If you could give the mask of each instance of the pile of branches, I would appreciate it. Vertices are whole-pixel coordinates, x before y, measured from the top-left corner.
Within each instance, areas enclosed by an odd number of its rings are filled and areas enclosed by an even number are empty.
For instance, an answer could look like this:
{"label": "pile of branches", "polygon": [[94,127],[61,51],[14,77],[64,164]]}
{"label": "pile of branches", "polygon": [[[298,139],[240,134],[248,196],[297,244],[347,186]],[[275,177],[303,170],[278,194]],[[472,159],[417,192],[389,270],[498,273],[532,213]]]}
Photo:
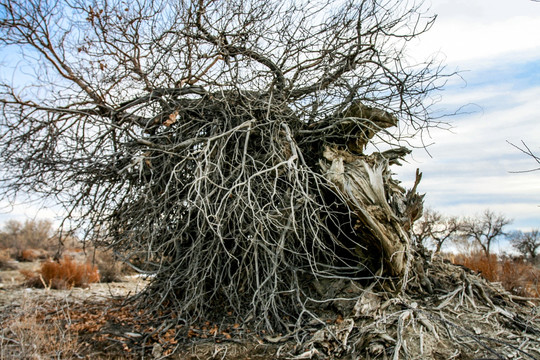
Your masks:
{"label": "pile of branches", "polygon": [[396,123],[397,119],[384,112],[356,104],[358,114],[338,117],[312,126],[300,122],[285,103],[254,93],[205,94],[193,99],[179,99],[164,123],[143,141],[130,143],[130,151],[136,160],[116,166],[116,172],[134,184],[130,199],[117,208],[108,219],[114,246],[127,250],[126,254],[142,263],[143,270],[156,275],[146,293],[179,314],[199,314],[205,317],[214,312],[233,313],[241,318],[255,317],[265,329],[287,326],[287,318],[298,318],[310,296],[307,292],[310,282],[317,278],[372,278],[376,275],[402,276],[407,266],[410,224],[421,214],[421,198],[413,191],[407,195],[390,176],[389,164],[409,152],[405,149],[365,155],[358,151],[375,131]]}
{"label": "pile of branches", "polygon": [[[351,280],[320,279],[314,283],[317,290],[327,300],[311,304],[308,309],[321,316],[299,328],[293,327],[281,334],[252,334],[244,328],[234,328],[234,343],[222,335],[221,329],[227,329],[227,324],[221,325],[212,337],[212,342],[205,339],[192,339],[187,341],[181,336],[178,343],[169,345],[169,349],[187,358],[200,356],[229,359],[267,354],[267,358],[275,358],[295,360],[306,359],[447,359],[538,359],[540,355],[540,299],[517,296],[506,291],[499,283],[491,283],[469,269],[455,265],[440,255],[431,253],[422,248],[414,248],[415,259],[410,264],[417,271],[409,278],[406,291],[399,291],[398,282],[382,278],[367,283]],[[146,352],[156,346],[151,343],[146,345]],[[258,351],[249,348],[251,344],[257,344]],[[184,334],[186,330],[179,328],[177,333]]]}
{"label": "pile of branches", "polygon": [[[328,313],[326,324],[314,324],[294,333],[271,339],[274,344],[280,345],[281,355],[290,359],[327,358],[408,359],[538,359],[540,355],[540,319],[538,298],[526,298],[510,294],[499,283],[490,283],[467,268],[456,266],[440,256],[431,254],[422,249],[415,249],[415,258],[411,267],[418,269],[410,279],[406,291],[396,294],[395,285],[388,281],[377,281],[365,286],[353,281],[345,281],[325,287],[323,291],[331,290],[337,299],[325,304],[325,307],[337,309],[341,316],[336,319],[334,310]],[[290,339],[301,346],[285,346]]]}
{"label": "pile of branches", "polygon": [[410,228],[422,211],[422,197],[416,193],[420,173],[410,191],[403,189],[389,170],[411,151],[403,146],[411,136],[420,136],[423,129],[440,125],[429,116],[429,94],[442,85],[442,69],[431,61],[410,66],[404,45],[430,28],[433,18],[424,18],[420,6],[389,1],[345,1],[336,9],[333,2],[281,4],[258,0],[234,1],[139,2],[128,8],[114,1],[96,1],[90,6],[68,1],[9,1],[1,3],[0,44],[39,56],[26,58],[37,72],[27,88],[3,81],[1,87],[3,171],[1,181],[8,195],[39,194],[66,206],[66,220],[88,232],[86,238],[111,249],[140,272],[154,276],[140,303],[151,310],[173,312],[178,323],[228,315],[247,323],[252,318],[255,328],[275,331],[319,317],[308,305],[329,299],[316,290],[316,281],[344,279],[367,282],[387,277],[397,278],[404,291],[411,268]]}

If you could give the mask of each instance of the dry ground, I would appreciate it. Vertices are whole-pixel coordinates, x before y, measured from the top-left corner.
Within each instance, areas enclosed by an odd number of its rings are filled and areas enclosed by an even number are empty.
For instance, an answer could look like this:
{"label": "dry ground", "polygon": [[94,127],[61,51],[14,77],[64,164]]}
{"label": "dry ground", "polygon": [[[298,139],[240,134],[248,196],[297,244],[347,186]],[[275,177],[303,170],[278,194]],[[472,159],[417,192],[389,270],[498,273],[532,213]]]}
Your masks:
{"label": "dry ground", "polygon": [[[36,289],[24,286],[24,278],[19,270],[36,270],[39,266],[39,262],[27,263],[22,262],[13,264],[17,269],[0,271],[0,348],[0,359],[36,359],[89,357],[96,354],[88,348],[88,342],[82,341],[81,333],[76,329],[77,321],[90,324],[96,320],[80,306],[92,305],[102,307],[103,315],[119,301],[114,299],[121,298],[139,291],[145,286],[146,281],[140,278],[126,277],[124,282],[106,284],[100,283],[92,284],[85,288],[75,288],[68,290]],[[115,356],[110,358],[119,358]]]}
{"label": "dry ground", "polygon": [[[40,263],[16,263],[17,270],[0,271],[0,359],[163,359],[323,359],[439,359],[452,360],[523,359],[540,360],[540,308],[537,300],[517,297],[509,294],[497,284],[491,284],[462,268],[442,262],[433,262],[427,277],[440,283],[434,283],[433,294],[423,293],[421,289],[397,296],[381,290],[363,289],[356,301],[352,302],[354,316],[344,319],[329,310],[328,326],[317,324],[302,329],[302,336],[271,336],[252,333],[238,324],[215,324],[209,323],[187,327],[158,328],[152,318],[125,300],[128,295],[133,295],[142,290],[148,281],[139,277],[125,277],[123,282],[107,284],[91,284],[88,288],[67,290],[33,289],[24,286],[20,269],[32,270],[38,267]],[[344,294],[354,292],[350,285],[344,284]],[[346,306],[339,300],[333,306]],[[295,345],[300,337],[302,346]]]}
{"label": "dry ground", "polygon": [[144,328],[145,319],[143,313],[123,301],[128,297],[141,291],[148,281],[138,276],[125,276],[122,282],[90,284],[87,288],[75,288],[68,290],[40,289],[26,287],[20,270],[37,270],[40,263],[13,262],[16,269],[0,271],[0,359],[68,359],[72,358],[111,359],[167,358],[178,359],[275,359],[280,346],[265,344],[254,336],[249,340],[233,340],[224,330],[216,331],[209,324],[208,328],[190,328],[187,335],[191,340],[188,345],[178,343],[175,329],[152,338],[153,344],[148,345],[142,354],[139,346],[134,346],[141,334],[146,334],[156,330],[151,328]]}

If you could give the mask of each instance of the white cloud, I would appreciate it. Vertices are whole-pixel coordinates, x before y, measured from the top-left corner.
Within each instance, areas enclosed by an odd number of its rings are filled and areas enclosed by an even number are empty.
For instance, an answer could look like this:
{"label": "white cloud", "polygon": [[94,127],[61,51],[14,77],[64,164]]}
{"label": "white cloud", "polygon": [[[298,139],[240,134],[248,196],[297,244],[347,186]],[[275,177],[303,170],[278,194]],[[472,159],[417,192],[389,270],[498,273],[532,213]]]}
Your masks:
{"label": "white cloud", "polygon": [[475,61],[483,60],[484,65],[489,63],[493,64],[537,57],[540,51],[540,36],[537,36],[540,26],[540,4],[530,1],[516,1],[510,2],[502,0],[432,0],[430,12],[439,15],[433,28],[416,42],[411,50],[412,54],[418,59],[422,59],[434,53],[439,52],[446,56],[446,62],[464,68],[469,68]]}
{"label": "white cloud", "polygon": [[[411,43],[410,52],[419,60],[438,51],[446,55],[450,67],[471,70],[461,74],[467,83],[456,80],[449,83],[440,106],[452,111],[466,104],[476,104],[467,108],[475,113],[451,119],[454,127],[453,132],[434,129],[431,133],[434,145],[429,148],[432,158],[422,150],[416,150],[403,167],[393,169],[406,186],[411,187],[417,166],[425,174],[419,190],[427,193],[426,204],[444,213],[471,216],[489,208],[515,219],[514,228],[526,230],[540,225],[540,173],[513,174],[509,171],[525,170],[538,166],[532,160],[508,144],[506,140],[519,144],[523,139],[536,151],[540,145],[540,80],[531,84],[514,78],[515,70],[534,58],[540,65],[540,3],[524,0],[513,1],[501,0],[432,0],[432,12],[440,15],[433,28],[419,40]],[[0,221],[8,218],[57,217],[57,212],[34,205],[18,205],[11,213],[3,214],[5,208],[0,208]],[[530,78],[540,79],[540,68]]]}
{"label": "white cloud", "polygon": [[407,187],[413,186],[414,172],[417,167],[425,174],[418,190],[426,193],[426,204],[446,214],[472,216],[489,208],[516,220],[510,228],[525,230],[540,226],[540,172],[528,173],[510,173],[538,167],[534,161],[511,146],[507,141],[519,144],[522,139],[535,150],[539,149],[540,119],[540,84],[529,79],[539,79],[538,61],[531,66],[537,70],[522,82],[514,78],[516,67],[524,66],[526,74],[531,64],[516,63],[512,66],[485,67],[480,71],[471,71],[467,87],[451,85],[445,92],[441,106],[452,109],[473,102],[478,110],[474,113],[453,118],[453,132],[434,130],[431,134],[435,144],[429,148],[432,157],[420,150],[414,152],[409,164],[394,170]]}
{"label": "white cloud", "polygon": [[[431,163],[435,164],[450,161],[464,163],[467,159],[472,162],[479,159],[497,159],[528,162],[529,158],[524,157],[521,153],[509,145],[506,141],[518,143],[522,140],[535,145],[538,141],[537,137],[540,132],[539,110],[540,106],[540,86],[521,90],[501,90],[495,85],[489,85],[469,92],[465,89],[456,89],[444,97],[444,106],[449,103],[448,108],[455,108],[468,102],[476,104],[468,107],[473,113],[450,119],[453,127],[451,132],[437,129],[431,131],[431,137],[435,144],[428,149],[433,158],[421,150],[417,151],[413,154],[413,162],[420,164]],[[525,170],[517,168],[511,168],[510,171]]]}
{"label": "white cloud", "polygon": [[0,200],[0,224],[1,224],[8,220],[15,220],[23,222],[30,219],[47,219],[55,221],[59,226],[60,220],[65,213],[58,207],[51,204],[46,204],[42,201],[35,199],[27,199],[23,200],[19,199],[20,200],[13,204],[5,200]]}

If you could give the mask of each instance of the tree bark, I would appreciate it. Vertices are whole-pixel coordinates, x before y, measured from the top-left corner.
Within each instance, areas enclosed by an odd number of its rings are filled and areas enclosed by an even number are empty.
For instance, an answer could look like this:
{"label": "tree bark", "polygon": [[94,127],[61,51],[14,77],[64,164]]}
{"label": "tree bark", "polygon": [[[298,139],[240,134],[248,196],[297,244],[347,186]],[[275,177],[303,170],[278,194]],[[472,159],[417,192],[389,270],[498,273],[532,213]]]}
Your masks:
{"label": "tree bark", "polygon": [[379,153],[374,153],[370,155],[355,155],[345,150],[339,150],[326,146],[320,164],[326,178],[336,186],[337,192],[343,196],[352,212],[356,215],[360,224],[370,232],[371,236],[362,236],[368,243],[363,244],[369,249],[373,247],[381,249],[384,264],[388,267],[388,272],[392,275],[400,275],[404,273],[408,259],[411,239],[409,231],[411,223],[421,216],[423,196],[416,194],[416,187],[422,175],[418,173],[416,184],[412,192],[406,194],[404,189],[397,185],[396,181],[392,179],[389,164],[390,159]]}

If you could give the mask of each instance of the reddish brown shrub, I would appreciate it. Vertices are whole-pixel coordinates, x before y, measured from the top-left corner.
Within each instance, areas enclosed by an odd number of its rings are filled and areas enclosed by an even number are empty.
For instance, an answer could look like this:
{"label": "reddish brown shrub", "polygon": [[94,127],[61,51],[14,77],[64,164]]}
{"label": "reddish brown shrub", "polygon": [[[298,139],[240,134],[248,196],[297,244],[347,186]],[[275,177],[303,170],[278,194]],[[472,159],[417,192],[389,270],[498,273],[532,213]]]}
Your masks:
{"label": "reddish brown shrub", "polygon": [[453,259],[453,263],[462,265],[468,268],[481,274],[485,278],[490,281],[498,281],[499,263],[496,255],[492,254],[487,258],[484,254],[479,252],[476,252],[469,255],[459,254]]}
{"label": "reddish brown shrub", "polygon": [[83,287],[90,283],[99,282],[99,274],[97,268],[87,263],[84,264],[73,261],[70,257],[66,257],[58,262],[50,261],[42,263],[40,268],[36,273],[25,271],[20,272],[26,277],[26,286],[41,287],[46,286],[55,289],[68,289],[74,287]]}
{"label": "reddish brown shrub", "polygon": [[47,252],[41,249],[28,248],[19,252],[17,258],[19,261],[28,262],[32,262],[41,259],[47,259]]}
{"label": "reddish brown shrub", "polygon": [[485,278],[490,281],[500,282],[503,287],[508,291],[516,295],[528,297],[540,297],[540,270],[533,265],[526,262],[522,259],[518,259],[504,258],[500,260],[493,253],[488,259],[483,253],[474,253],[470,255],[458,254],[451,260],[454,263],[463,265],[479,273]]}
{"label": "reddish brown shrub", "polygon": [[501,270],[499,274],[499,281],[502,283],[503,287],[514,294],[527,297],[539,297],[539,293],[540,289],[539,285],[540,271],[532,265],[520,259],[515,260],[511,259],[503,259],[501,262]]}
{"label": "reddish brown shrub", "polygon": [[18,257],[19,261],[30,262],[36,261],[39,257],[39,252],[35,249],[25,249],[21,251]]}

